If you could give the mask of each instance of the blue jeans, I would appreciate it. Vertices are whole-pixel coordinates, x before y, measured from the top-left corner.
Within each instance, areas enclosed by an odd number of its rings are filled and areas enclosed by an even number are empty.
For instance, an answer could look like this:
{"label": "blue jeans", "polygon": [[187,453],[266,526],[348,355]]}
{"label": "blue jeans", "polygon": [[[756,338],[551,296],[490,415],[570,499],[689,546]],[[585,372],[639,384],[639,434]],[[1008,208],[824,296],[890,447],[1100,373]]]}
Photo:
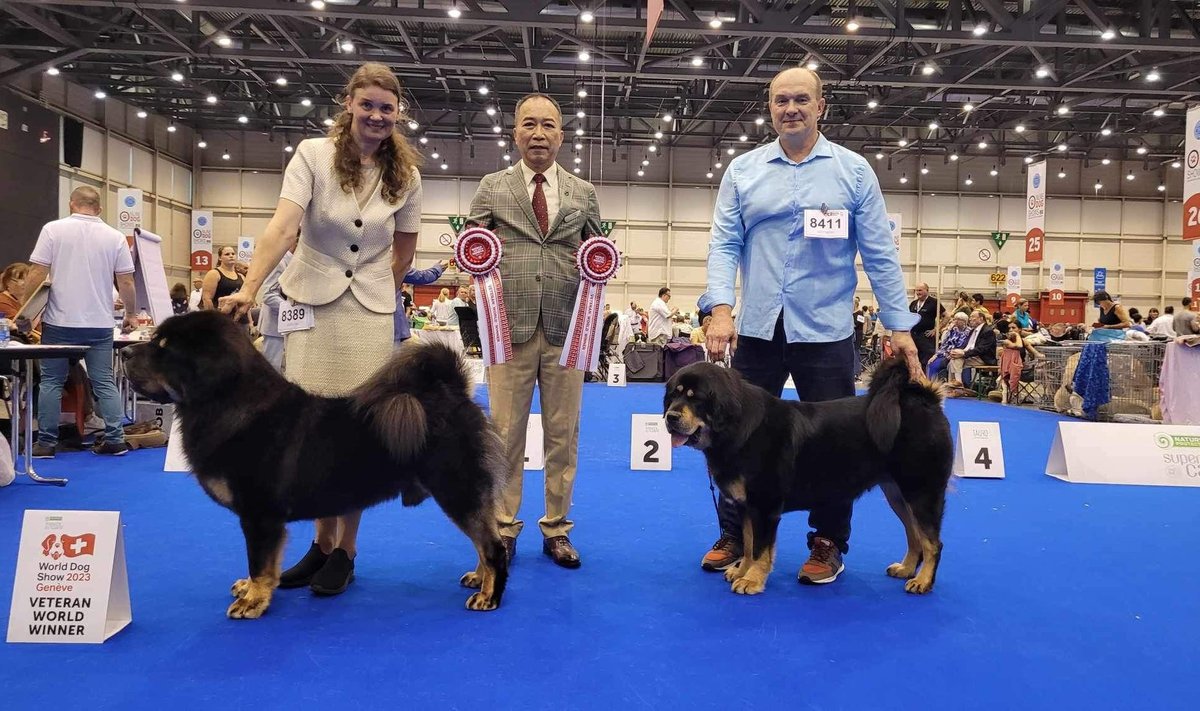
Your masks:
{"label": "blue jeans", "polygon": [[[771,341],[740,336],[732,365],[748,382],[763,388],[776,397],[781,396],[788,374],[792,376],[800,401],[815,402],[855,396],[854,370],[857,359],[852,338],[826,343],[787,343],[780,318]],[[808,543],[811,549],[813,537],[822,537],[834,542],[843,554],[848,552],[853,502],[824,503],[810,510]],[[742,538],[742,506],[722,494],[718,503],[718,521],[723,534],[740,542]]]}
{"label": "blue jeans", "polygon": [[[105,423],[105,442],[124,443],[123,410],[113,373],[113,332],[111,328],[83,328],[61,327],[44,322],[41,342],[46,345],[89,345],[84,357],[93,392],[98,402],[98,413]],[[44,359],[42,363],[42,374],[38,412],[39,431],[38,443],[52,447],[57,443],[62,391],[67,378],[69,365],[67,359]]]}

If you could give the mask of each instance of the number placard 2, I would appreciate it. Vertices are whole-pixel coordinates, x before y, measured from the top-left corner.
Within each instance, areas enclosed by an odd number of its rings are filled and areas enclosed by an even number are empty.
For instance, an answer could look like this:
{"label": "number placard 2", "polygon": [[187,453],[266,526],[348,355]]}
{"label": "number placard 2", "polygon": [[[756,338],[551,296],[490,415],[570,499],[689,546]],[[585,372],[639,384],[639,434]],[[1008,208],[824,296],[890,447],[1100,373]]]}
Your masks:
{"label": "number placard 2", "polygon": [[633,414],[632,418],[631,435],[631,470],[671,471],[672,467],[672,456],[671,439],[661,415]]}
{"label": "number placard 2", "polygon": [[1000,426],[998,422],[960,422],[954,460],[953,474],[968,478],[1005,478],[1004,459],[1001,440]]}

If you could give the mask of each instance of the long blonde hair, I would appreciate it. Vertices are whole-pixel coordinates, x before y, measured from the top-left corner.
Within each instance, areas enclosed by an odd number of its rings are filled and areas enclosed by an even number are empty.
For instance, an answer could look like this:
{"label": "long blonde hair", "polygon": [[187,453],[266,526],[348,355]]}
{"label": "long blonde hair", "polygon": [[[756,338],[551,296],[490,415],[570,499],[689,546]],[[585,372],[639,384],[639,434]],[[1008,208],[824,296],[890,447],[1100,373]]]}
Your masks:
{"label": "long blonde hair", "polygon": [[[414,181],[412,172],[422,164],[422,158],[395,126],[391,135],[380,143],[374,158],[382,171],[382,196],[390,203],[394,205]],[[335,144],[335,171],[342,189],[349,193],[362,187],[361,150],[351,130],[353,113],[344,109],[337,117],[328,134]],[[379,63],[366,63],[359,67],[345,87],[344,98],[348,101],[353,98],[355,90],[373,86],[395,94],[399,103],[402,96],[400,82],[391,70]],[[405,118],[402,110],[397,123]]]}

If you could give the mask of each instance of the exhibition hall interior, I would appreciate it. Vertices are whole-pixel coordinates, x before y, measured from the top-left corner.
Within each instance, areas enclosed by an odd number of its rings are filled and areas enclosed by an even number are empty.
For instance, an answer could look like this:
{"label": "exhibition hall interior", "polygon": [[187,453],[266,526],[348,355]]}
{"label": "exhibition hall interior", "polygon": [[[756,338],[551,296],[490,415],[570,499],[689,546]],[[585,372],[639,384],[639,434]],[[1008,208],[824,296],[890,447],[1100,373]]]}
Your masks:
{"label": "exhibition hall interior", "polygon": [[127,709],[157,707],[508,708],[1191,709],[1200,507],[1200,4],[1163,0],[4,0],[0,12],[0,583],[8,606],[0,663],[4,708]]}

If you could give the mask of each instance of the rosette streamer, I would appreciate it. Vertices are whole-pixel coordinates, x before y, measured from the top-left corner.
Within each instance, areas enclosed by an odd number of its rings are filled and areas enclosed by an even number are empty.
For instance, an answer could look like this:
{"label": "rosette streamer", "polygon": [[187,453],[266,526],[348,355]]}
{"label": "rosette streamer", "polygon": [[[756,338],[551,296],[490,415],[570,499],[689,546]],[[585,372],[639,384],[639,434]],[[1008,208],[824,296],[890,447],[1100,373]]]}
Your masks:
{"label": "rosette streamer", "polygon": [[615,242],[604,236],[595,235],[584,241],[576,253],[576,267],[582,275],[560,363],[564,367],[590,371],[598,367],[599,353],[602,346],[603,310],[607,282],[615,275],[620,265],[620,255]]}
{"label": "rosette streamer", "polygon": [[492,231],[479,227],[472,227],[465,230],[459,235],[455,249],[456,265],[462,271],[471,275],[474,281],[478,311],[479,331],[485,365],[494,365],[506,362],[512,358],[512,348],[508,317],[505,309],[501,279],[498,267],[502,254],[501,240]]}

